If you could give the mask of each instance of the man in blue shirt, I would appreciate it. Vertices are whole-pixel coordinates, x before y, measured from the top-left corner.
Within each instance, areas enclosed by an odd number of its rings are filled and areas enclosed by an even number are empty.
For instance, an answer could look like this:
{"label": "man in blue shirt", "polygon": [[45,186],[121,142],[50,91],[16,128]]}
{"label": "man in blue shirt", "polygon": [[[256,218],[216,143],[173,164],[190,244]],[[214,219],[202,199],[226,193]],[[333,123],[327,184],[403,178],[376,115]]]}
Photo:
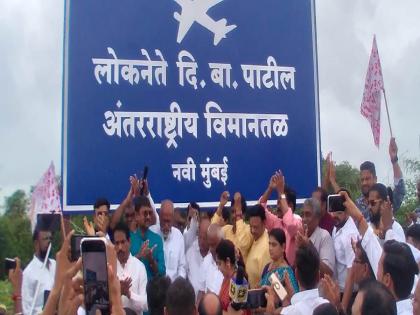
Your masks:
{"label": "man in blue shirt", "polygon": [[130,250],[131,254],[141,260],[146,268],[148,279],[149,280],[156,276],[163,276],[166,272],[162,238],[157,234],[151,231],[149,228],[152,224],[153,211],[149,199],[144,196],[139,196],[133,200],[135,211],[135,217],[138,227],[135,232],[130,232],[131,245]]}

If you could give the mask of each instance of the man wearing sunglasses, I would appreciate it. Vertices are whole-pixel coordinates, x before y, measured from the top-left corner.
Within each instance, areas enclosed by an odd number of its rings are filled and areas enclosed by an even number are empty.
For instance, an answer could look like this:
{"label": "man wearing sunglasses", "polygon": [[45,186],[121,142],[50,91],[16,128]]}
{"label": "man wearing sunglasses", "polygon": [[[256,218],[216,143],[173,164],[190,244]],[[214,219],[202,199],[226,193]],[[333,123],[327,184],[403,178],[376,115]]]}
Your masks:
{"label": "man wearing sunglasses", "polygon": [[376,182],[369,191],[368,198],[369,205],[368,206],[370,223],[375,233],[378,236],[381,247],[386,240],[394,239],[400,242],[405,242],[405,235],[402,226],[393,218],[392,199],[393,195],[391,190],[382,184]]}
{"label": "man wearing sunglasses", "polygon": [[[38,314],[42,312],[45,291],[50,291],[54,283],[56,264],[55,260],[47,258],[47,254],[48,248],[52,240],[52,232],[40,230],[38,226],[33,233],[33,242],[35,250],[34,257],[25,269],[23,273],[22,288],[22,297],[18,296],[12,297],[15,299],[22,299],[23,313],[29,315]],[[38,282],[40,287],[36,298],[34,307],[31,314],[31,310]],[[43,266],[45,259],[48,259],[44,269]]]}

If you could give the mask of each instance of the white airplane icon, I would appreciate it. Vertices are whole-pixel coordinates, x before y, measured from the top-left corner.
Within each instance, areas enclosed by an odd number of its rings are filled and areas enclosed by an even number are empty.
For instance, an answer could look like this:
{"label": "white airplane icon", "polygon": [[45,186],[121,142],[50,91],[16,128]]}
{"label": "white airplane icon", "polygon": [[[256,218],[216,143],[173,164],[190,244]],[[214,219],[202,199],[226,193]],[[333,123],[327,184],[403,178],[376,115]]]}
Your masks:
{"label": "white airplane icon", "polygon": [[224,0],[175,0],[181,7],[181,15],[178,11],[174,13],[174,18],[179,22],[179,26],[177,38],[177,42],[181,43],[186,34],[189,30],[194,22],[197,22],[206,28],[214,34],[214,43],[215,47],[223,38],[226,38],[226,34],[236,28],[236,25],[227,25],[227,20],[223,18],[217,21],[214,20],[207,15],[207,11],[212,7],[223,1]]}

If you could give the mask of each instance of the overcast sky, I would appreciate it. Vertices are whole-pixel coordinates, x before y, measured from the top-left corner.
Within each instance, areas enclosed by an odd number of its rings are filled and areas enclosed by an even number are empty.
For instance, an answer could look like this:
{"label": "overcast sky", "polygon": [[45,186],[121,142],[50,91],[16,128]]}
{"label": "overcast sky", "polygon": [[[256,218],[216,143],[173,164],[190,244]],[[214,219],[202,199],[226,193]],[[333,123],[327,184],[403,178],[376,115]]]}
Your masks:
{"label": "overcast sky", "polygon": [[[373,34],[376,34],[393,129],[401,156],[420,158],[420,0],[395,1],[391,0],[318,0],[316,14],[317,22],[322,152],[333,151],[335,160],[339,162],[345,160],[356,166],[364,160],[370,159],[376,163],[379,180],[390,184],[392,180],[392,170],[388,155],[389,131],[384,109],[382,113],[382,125],[381,146],[379,150],[374,146],[369,124],[360,114],[360,105]],[[37,182],[52,160],[56,166],[57,173],[60,173],[61,137],[62,48],[64,0],[0,0],[0,203],[17,188],[27,189]]]}

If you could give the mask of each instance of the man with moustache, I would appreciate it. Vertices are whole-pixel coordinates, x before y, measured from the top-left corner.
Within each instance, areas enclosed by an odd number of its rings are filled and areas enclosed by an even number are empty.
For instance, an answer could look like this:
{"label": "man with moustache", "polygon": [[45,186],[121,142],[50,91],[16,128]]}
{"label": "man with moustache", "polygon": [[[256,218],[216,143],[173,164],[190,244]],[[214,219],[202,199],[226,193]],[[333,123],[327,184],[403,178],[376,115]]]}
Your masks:
{"label": "man with moustache", "polygon": [[402,226],[393,218],[392,211],[392,195],[388,189],[382,183],[376,183],[371,188],[368,195],[369,205],[368,209],[369,213],[370,223],[374,232],[378,237],[381,247],[386,240],[394,239],[400,242],[405,242],[405,235]]}
{"label": "man with moustache", "polygon": [[186,270],[187,278],[193,286],[196,296],[198,296],[198,292],[200,288],[201,275],[200,273],[204,260],[209,254],[209,245],[207,239],[207,231],[211,221],[207,218],[202,218],[199,224],[198,237],[191,246],[186,253]]}
{"label": "man with moustache", "polygon": [[131,254],[140,260],[145,265],[149,281],[155,276],[162,276],[166,274],[163,246],[162,238],[157,234],[151,231],[149,227],[152,225],[154,215],[151,204],[148,198],[144,196],[140,196],[133,199],[136,222],[138,227],[135,232],[130,232],[130,237],[131,241],[130,250]]}
{"label": "man with moustache", "polygon": [[113,230],[113,236],[115,248],[117,255],[117,276],[120,281],[122,300],[123,306],[127,314],[130,314],[130,310],[138,314],[143,314],[143,311],[147,311],[148,309],[146,290],[147,280],[147,273],[143,263],[131,255],[130,250],[130,231],[127,225],[123,223],[118,223]]}
{"label": "man with moustache", "polygon": [[166,275],[170,277],[173,282],[178,277],[186,278],[185,264],[185,251],[184,238],[181,232],[173,226],[174,222],[174,206],[172,200],[163,200],[161,203],[158,224],[151,226],[150,230],[161,236],[163,242],[166,271]]}
{"label": "man with moustache", "polygon": [[343,199],[331,199],[331,203],[329,205],[330,209],[329,210],[334,220],[334,227],[332,232],[332,236],[335,252],[335,277],[338,281],[338,284],[341,292],[344,292],[344,289],[347,275],[353,263],[355,256],[352,246],[352,240],[357,241],[359,233],[357,228],[353,220],[346,211],[346,210],[343,204],[344,200],[344,197],[340,197]]}
{"label": "man with moustache", "polygon": [[[38,314],[42,312],[44,296],[44,292],[52,289],[54,282],[56,264],[55,260],[46,257],[47,251],[52,239],[52,232],[41,230],[38,225],[33,234],[33,241],[35,250],[34,257],[25,269],[23,273],[22,286],[22,297],[15,297],[16,299],[21,298],[22,300],[23,313],[29,315]],[[39,282],[39,288],[38,295],[35,297],[36,288]],[[31,314],[31,309],[34,299],[36,299],[34,307]],[[43,266],[46,258],[48,259],[44,269]]]}
{"label": "man with moustache", "polygon": [[[356,201],[356,205],[361,211],[365,218],[365,219],[369,221],[369,191],[377,182],[376,171],[374,163],[368,161],[364,161],[360,166],[360,183],[362,194]],[[406,193],[405,184],[403,179],[403,175],[400,167],[398,163],[398,148],[394,138],[391,138],[389,146],[389,154],[391,162],[393,166],[394,182],[394,188],[392,200],[393,212],[397,211],[400,207]]]}

